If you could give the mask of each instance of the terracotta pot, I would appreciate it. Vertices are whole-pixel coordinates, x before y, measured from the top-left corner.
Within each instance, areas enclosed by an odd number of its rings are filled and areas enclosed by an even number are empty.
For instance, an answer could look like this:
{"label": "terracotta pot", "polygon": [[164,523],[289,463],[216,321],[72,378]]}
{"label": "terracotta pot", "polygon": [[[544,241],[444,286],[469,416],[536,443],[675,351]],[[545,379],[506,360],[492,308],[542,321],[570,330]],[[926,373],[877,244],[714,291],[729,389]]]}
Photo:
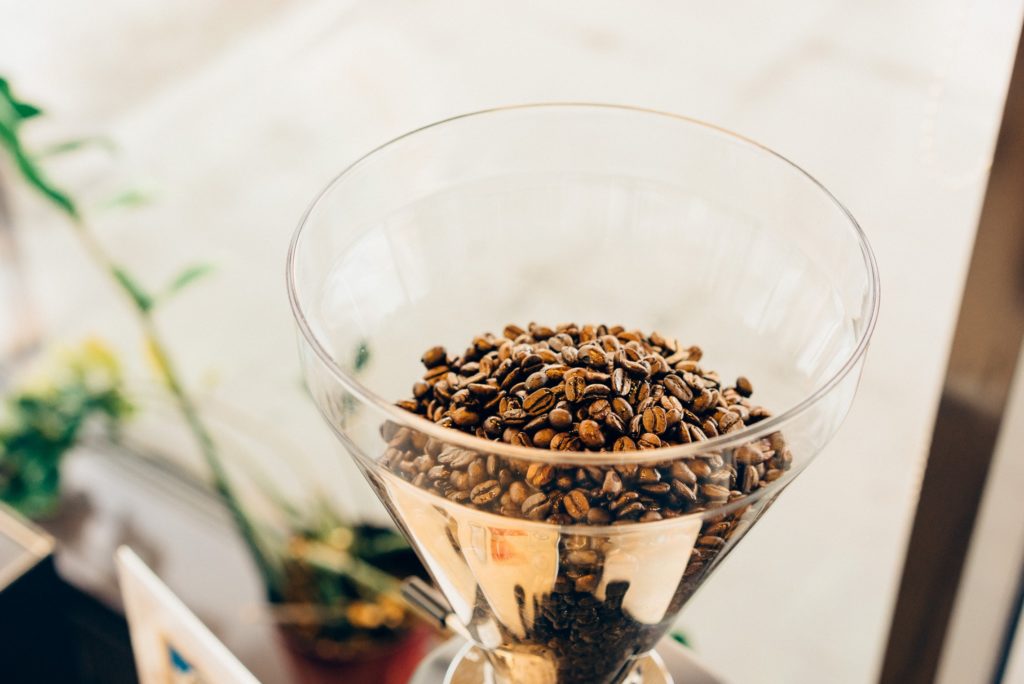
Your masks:
{"label": "terracotta pot", "polygon": [[305,684],[407,684],[419,663],[438,641],[433,630],[425,626],[416,625],[396,643],[376,647],[359,655],[353,654],[347,645],[339,645],[339,650],[332,655],[331,649],[323,644],[314,645],[283,628],[279,630],[288,653],[295,681]]}

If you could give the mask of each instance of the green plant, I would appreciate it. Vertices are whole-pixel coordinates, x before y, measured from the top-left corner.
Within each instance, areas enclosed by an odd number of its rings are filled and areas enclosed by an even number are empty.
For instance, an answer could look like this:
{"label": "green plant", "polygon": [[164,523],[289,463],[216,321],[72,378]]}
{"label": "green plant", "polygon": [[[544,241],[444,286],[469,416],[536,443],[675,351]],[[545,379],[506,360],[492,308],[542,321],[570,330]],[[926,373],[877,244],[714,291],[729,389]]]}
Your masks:
{"label": "green plant", "polygon": [[0,413],[0,499],[26,516],[34,518],[52,513],[57,502],[62,457],[76,442],[86,424],[94,417],[105,417],[108,429],[116,429],[122,419],[130,414],[131,406],[122,391],[122,376],[116,358],[102,342],[92,339],[78,347],[59,349],[6,399]]}
{"label": "green plant", "polygon": [[[269,599],[278,606],[280,623],[304,632],[310,641],[327,641],[347,653],[341,642],[368,643],[388,635],[392,641],[407,624],[407,612],[398,601],[396,575],[422,571],[403,538],[390,530],[363,525],[349,525],[322,502],[311,515],[296,511],[278,495],[270,481],[260,478],[259,488],[289,520],[285,539],[275,538],[250,520],[228,477],[228,472],[212,433],[199,411],[195,399],[184,384],[155,320],[161,304],[211,271],[207,264],[186,267],[164,287],[155,291],[146,288],[126,267],[109,256],[73,195],[49,180],[40,163],[49,154],[80,149],[82,141],[63,142],[42,152],[32,152],[23,143],[20,134],[24,123],[43,114],[41,108],[18,99],[12,92],[7,81],[0,77],[0,148],[4,149],[26,183],[67,218],[76,237],[99,269],[107,274],[135,315],[148,356],[200,450],[211,473],[212,485],[230,512],[260,571]],[[45,455],[58,448],[29,440],[20,452],[29,461],[32,454]],[[109,203],[127,207],[139,203],[140,194],[128,191]],[[358,371],[370,361],[370,349],[364,344],[357,348],[354,363]],[[121,417],[122,404],[108,396],[105,403],[89,404]],[[76,439],[77,430],[62,430],[59,445],[65,451]],[[55,489],[57,481],[56,459],[47,480]],[[274,545],[280,548],[275,559]]]}
{"label": "green plant", "polygon": [[96,236],[88,220],[70,194],[49,180],[41,167],[39,155],[32,152],[23,144],[21,135],[23,124],[42,115],[41,108],[21,100],[14,95],[7,80],[0,76],[0,143],[27,184],[66,216],[77,238],[98,268],[107,274],[123,295],[136,316],[145,346],[178,410],[191,432],[211,473],[213,486],[231,513],[238,529],[251,551],[268,591],[273,594],[279,586],[278,570],[268,559],[262,548],[254,527],[235,494],[210,432],[200,415],[195,401],[181,379],[173,359],[156,323],[155,314],[160,303],[196,280],[208,271],[207,267],[193,266],[186,268],[157,295],[147,290],[124,266],[113,259]]}

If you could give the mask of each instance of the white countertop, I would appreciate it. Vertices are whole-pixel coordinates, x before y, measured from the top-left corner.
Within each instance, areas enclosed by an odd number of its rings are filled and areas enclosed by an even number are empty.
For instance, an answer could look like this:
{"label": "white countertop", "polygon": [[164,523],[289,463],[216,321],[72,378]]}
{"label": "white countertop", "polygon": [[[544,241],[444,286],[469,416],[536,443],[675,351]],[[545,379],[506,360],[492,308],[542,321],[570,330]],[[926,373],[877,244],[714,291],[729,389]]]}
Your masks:
{"label": "white countertop", "polygon": [[[168,306],[160,318],[192,383],[216,403],[234,405],[285,432],[315,458],[320,481],[356,478],[299,391],[292,329],[283,286],[283,256],[289,236],[307,201],[334,173],[361,153],[398,133],[445,116],[498,104],[545,100],[609,101],[666,109],[719,123],[775,147],[817,176],[852,210],[872,240],[882,271],[882,313],[858,399],[842,432],[822,457],[789,491],[684,612],[682,622],[703,658],[732,681],[790,682],[865,682],[873,680],[880,660],[1004,93],[1022,15],[1022,0],[903,2],[647,3],[583,2],[269,2],[2,1],[0,68],[25,97],[48,106],[50,119],[32,127],[38,143],[98,132],[114,138],[120,150],[113,162],[99,150],[53,164],[52,173],[95,206],[128,184],[151,191],[155,202],[140,210],[106,212],[96,218],[104,238],[146,283],[163,283],[184,264],[211,260],[218,271]],[[136,352],[131,323],[75,247],[64,224],[39,202],[18,191],[13,202],[37,301],[51,330],[64,336],[97,331]],[[355,506],[371,501],[364,490]]]}

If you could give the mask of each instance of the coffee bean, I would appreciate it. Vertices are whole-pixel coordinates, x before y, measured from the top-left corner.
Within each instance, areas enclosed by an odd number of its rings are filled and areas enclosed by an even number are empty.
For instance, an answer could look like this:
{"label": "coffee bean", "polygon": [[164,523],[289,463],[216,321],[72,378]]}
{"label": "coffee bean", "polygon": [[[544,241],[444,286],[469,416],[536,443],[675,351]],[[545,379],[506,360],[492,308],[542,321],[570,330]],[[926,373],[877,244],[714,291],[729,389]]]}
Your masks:
{"label": "coffee bean", "polygon": [[584,445],[590,448],[598,448],[604,445],[605,438],[598,423],[592,420],[583,420],[578,426],[577,431],[580,439]]}
{"label": "coffee bean", "polygon": [[628,427],[624,421],[615,413],[608,412],[604,418],[604,423],[607,428],[614,433],[624,433]]}
{"label": "coffee bean", "polygon": [[565,558],[566,562],[572,566],[592,566],[597,564],[599,560],[597,552],[587,549],[575,550],[568,553]]}
{"label": "coffee bean", "polygon": [[547,384],[549,377],[544,371],[537,371],[527,376],[525,383],[525,387],[527,391],[532,391],[540,388]]}
{"label": "coffee bean", "polygon": [[613,445],[613,451],[633,451],[638,449],[637,444],[629,436],[624,436],[617,438]]}
{"label": "coffee bean", "polygon": [[584,377],[578,375],[571,377],[566,376],[565,381],[565,397],[570,401],[575,402],[581,400],[586,386],[586,382]]}
{"label": "coffee bean", "polygon": [[513,481],[508,487],[508,491],[511,503],[520,507],[527,497],[528,491],[525,484],[519,481]]}
{"label": "coffee bean", "polygon": [[612,389],[614,393],[620,396],[624,396],[628,395],[632,387],[632,381],[626,373],[623,368],[619,367],[614,370],[611,375]]}
{"label": "coffee bean", "polygon": [[554,429],[550,428],[543,428],[535,433],[532,438],[533,446],[544,449],[550,447],[552,440],[556,433]]}
{"label": "coffee bean", "polygon": [[757,469],[753,466],[746,466],[744,469],[742,488],[743,493],[749,493],[757,487],[760,479]]}
{"label": "coffee bean", "polygon": [[610,403],[605,399],[598,399],[593,401],[588,408],[588,413],[591,418],[596,421],[602,421],[608,416],[611,411]]}
{"label": "coffee bean", "polygon": [[671,485],[667,482],[654,482],[650,483],[642,484],[640,488],[645,492],[652,495],[661,496],[668,494],[671,490]]}
{"label": "coffee bean", "polygon": [[435,346],[426,351],[420,361],[429,369],[442,365],[446,362],[447,356],[445,348],[440,346]]}
{"label": "coffee bean", "polygon": [[489,480],[479,484],[473,488],[470,494],[470,500],[477,505],[484,505],[489,503],[501,495],[501,488],[497,480]]}
{"label": "coffee bean", "polygon": [[568,410],[561,408],[554,408],[548,415],[549,423],[554,429],[563,430],[569,427],[572,423],[572,415]]}
{"label": "coffee bean", "polygon": [[522,447],[532,447],[533,443],[531,438],[527,432],[523,431],[517,431],[510,441],[511,444]]}
{"label": "coffee bean", "polygon": [[524,334],[525,331],[521,328],[512,324],[508,324],[504,329],[503,333],[504,337],[513,340]]}
{"label": "coffee bean", "polygon": [[[702,351],[656,333],[648,334],[618,326],[565,324],[550,327],[535,323],[525,327],[509,325],[499,337],[487,333],[474,337],[463,356],[454,357],[438,346],[423,354],[424,374],[412,387],[412,398],[397,405],[442,426],[481,438],[550,451],[631,451],[686,444],[740,431],[772,414],[751,402],[752,385],[742,376],[730,387],[715,373],[701,366]],[[388,446],[381,464],[411,483],[452,501],[499,514],[565,526],[578,525],[636,524],[714,510],[716,506],[739,500],[779,479],[792,467],[793,456],[780,432],[728,451],[704,453],[696,457],[644,464],[620,463],[613,466],[582,463],[534,462],[456,448],[439,439],[387,422],[380,430]],[[551,595],[598,601],[586,591],[576,592],[576,582],[592,574],[600,581],[602,547],[590,547],[590,537],[579,536],[580,543],[566,544],[556,584],[564,590]],[[715,545],[733,535],[733,525],[751,506],[742,506],[705,524],[701,539],[684,574],[683,587],[699,580],[722,546]],[[581,634],[591,635],[582,626],[601,622],[575,602]],[[603,600],[621,604],[622,593],[614,594],[610,583]],[[557,621],[561,613],[548,611],[543,600],[538,610]]]}
{"label": "coffee bean", "polygon": [[473,487],[485,480],[487,475],[483,461],[479,459],[472,461],[467,468],[468,486]]}
{"label": "coffee bean", "polygon": [[543,359],[538,354],[528,354],[520,361],[520,369],[525,374],[529,374],[539,369],[544,363]]}
{"label": "coffee bean", "polygon": [[531,495],[524,500],[521,505],[521,511],[525,516],[536,520],[546,517],[551,508],[551,503],[547,500],[547,496],[541,491]]}
{"label": "coffee bean", "polygon": [[528,468],[526,474],[526,478],[529,483],[535,487],[541,487],[547,484],[553,480],[555,475],[553,467],[551,465],[540,463],[532,463]]}
{"label": "coffee bean", "polygon": [[703,547],[716,548],[720,548],[725,545],[725,539],[715,536],[710,536],[706,535],[699,538],[698,540],[698,544]]}
{"label": "coffee bean", "polygon": [[451,416],[456,426],[463,427],[463,428],[475,425],[480,421],[480,415],[465,407],[460,407],[452,412]]}
{"label": "coffee bean", "polygon": [[661,477],[660,473],[655,468],[649,467],[640,467],[637,476],[637,480],[641,483],[651,483],[660,481]]}
{"label": "coffee bean", "polygon": [[575,580],[575,591],[580,592],[585,592],[587,593],[592,592],[597,588],[599,581],[597,576],[593,574],[588,574],[580,577]]}
{"label": "coffee bean", "polygon": [[633,501],[620,508],[616,512],[616,517],[621,519],[641,514],[646,510],[644,505],[638,501]]}
{"label": "coffee bean", "polygon": [[654,406],[643,411],[642,418],[644,429],[649,433],[660,435],[664,433],[668,426],[666,412],[661,406]]}
{"label": "coffee bean", "polygon": [[659,437],[655,434],[648,432],[641,435],[639,440],[638,445],[641,450],[648,449],[656,449],[661,447],[662,443]]}
{"label": "coffee bean", "polygon": [[673,494],[691,503],[696,503],[698,499],[696,491],[693,487],[688,485],[677,479],[673,479],[670,484]]}
{"label": "coffee bean", "polygon": [[634,416],[634,412],[632,407],[627,400],[621,397],[615,397],[611,402],[612,409],[623,421],[628,423]]}
{"label": "coffee bean", "polygon": [[693,400],[693,390],[676,375],[668,375],[662,380],[667,391],[674,397],[681,402],[688,403]]}
{"label": "coffee bean", "polygon": [[708,483],[701,486],[700,490],[701,494],[709,500],[715,502],[720,502],[728,499],[730,490],[726,487],[720,485]]}
{"label": "coffee bean", "polygon": [[585,493],[578,489],[573,489],[566,494],[562,501],[562,504],[566,512],[573,518],[577,520],[584,518],[589,510],[589,502]]}
{"label": "coffee bean", "polygon": [[548,388],[541,388],[528,395],[523,402],[523,409],[530,415],[535,416],[547,412],[555,405],[556,399],[554,394]]}
{"label": "coffee bean", "polygon": [[736,462],[745,465],[751,465],[755,466],[761,464],[766,459],[760,449],[748,444],[737,448],[735,452],[735,458]]}

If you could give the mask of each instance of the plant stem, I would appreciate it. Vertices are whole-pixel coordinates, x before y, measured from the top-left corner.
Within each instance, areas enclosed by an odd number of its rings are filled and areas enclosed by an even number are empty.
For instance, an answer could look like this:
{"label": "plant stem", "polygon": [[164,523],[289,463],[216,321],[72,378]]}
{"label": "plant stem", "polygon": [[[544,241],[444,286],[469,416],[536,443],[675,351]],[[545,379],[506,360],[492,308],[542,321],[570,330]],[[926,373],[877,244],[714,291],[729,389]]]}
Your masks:
{"label": "plant stem", "polygon": [[182,382],[166,345],[158,330],[151,310],[142,307],[121,279],[116,276],[119,268],[102,247],[84,220],[79,217],[73,217],[72,221],[76,234],[97,266],[108,275],[127,300],[138,319],[145,341],[159,368],[168,389],[178,410],[194,437],[211,474],[213,487],[227,508],[252,555],[270,598],[275,600],[279,593],[279,579],[277,571],[267,559],[259,543],[255,528],[248,518],[230,484],[227,472],[218,454],[216,445],[209,430],[201,417],[195,402]]}

